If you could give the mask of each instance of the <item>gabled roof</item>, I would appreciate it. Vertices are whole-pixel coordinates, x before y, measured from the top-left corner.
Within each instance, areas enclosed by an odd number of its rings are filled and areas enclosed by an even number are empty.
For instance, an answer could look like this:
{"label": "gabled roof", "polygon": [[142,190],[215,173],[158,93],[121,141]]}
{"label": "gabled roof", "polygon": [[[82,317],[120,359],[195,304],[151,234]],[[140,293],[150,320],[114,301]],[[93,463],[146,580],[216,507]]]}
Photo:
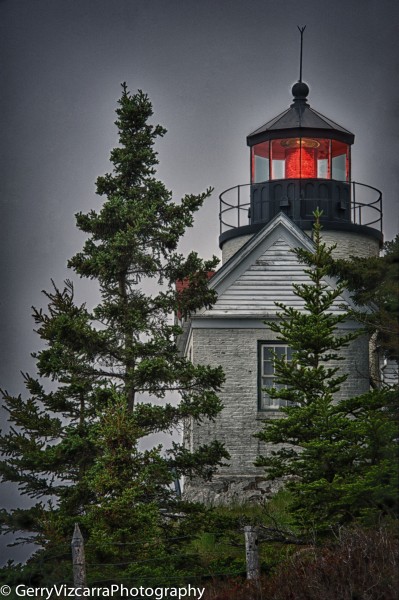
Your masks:
{"label": "gabled roof", "polygon": [[[294,294],[293,283],[299,284],[311,281],[304,271],[305,267],[298,260],[291,250],[297,247],[301,247],[311,251],[314,250],[314,245],[310,238],[301,230],[283,213],[279,214],[245,244],[212,278],[209,285],[216,290],[218,297],[212,308],[199,311],[191,318],[254,318],[258,319],[275,317],[279,309],[275,305],[276,301],[301,309],[305,303]],[[334,303],[332,312],[342,312],[342,302],[349,307],[355,306],[348,293],[344,293]],[[336,280],[326,277],[325,283],[333,289],[336,285]]]}

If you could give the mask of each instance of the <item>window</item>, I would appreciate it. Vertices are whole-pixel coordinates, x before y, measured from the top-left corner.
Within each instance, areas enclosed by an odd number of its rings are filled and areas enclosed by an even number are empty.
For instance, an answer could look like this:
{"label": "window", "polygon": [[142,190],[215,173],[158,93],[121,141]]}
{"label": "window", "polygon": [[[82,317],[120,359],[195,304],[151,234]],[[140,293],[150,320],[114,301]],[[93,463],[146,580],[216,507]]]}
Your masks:
{"label": "window", "polygon": [[284,358],[290,363],[292,356],[292,352],[290,348],[282,343],[275,342],[267,343],[259,342],[259,410],[277,410],[282,406],[286,406],[288,401],[280,399],[271,398],[264,389],[268,387],[281,388],[282,384],[277,383],[274,364],[274,352],[278,358]]}

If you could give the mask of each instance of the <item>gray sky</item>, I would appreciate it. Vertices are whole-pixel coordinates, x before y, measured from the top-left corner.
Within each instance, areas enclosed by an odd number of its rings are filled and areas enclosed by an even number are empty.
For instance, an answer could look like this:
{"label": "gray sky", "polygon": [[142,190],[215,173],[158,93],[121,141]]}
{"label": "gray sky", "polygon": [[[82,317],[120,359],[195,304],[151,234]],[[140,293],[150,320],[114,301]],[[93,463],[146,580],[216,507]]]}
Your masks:
{"label": "gray sky", "polygon": [[[71,275],[66,269],[66,260],[79,250],[85,237],[74,228],[74,213],[100,207],[93,190],[96,177],[109,169],[109,151],[116,143],[115,109],[122,81],[126,81],[132,93],[139,88],[148,93],[154,106],[154,119],[169,130],[158,146],[160,164],[157,174],[174,193],[176,197],[212,186],[216,189],[182,243],[183,251],[194,249],[205,257],[218,253],[218,193],[231,186],[249,182],[249,153],[245,136],[289,106],[291,85],[298,79],[299,43],[298,25],[307,25],[305,36],[303,78],[310,86],[309,105],[356,134],[352,155],[352,179],[380,188],[384,195],[385,239],[392,239],[398,230],[399,47],[398,42],[399,10],[395,0],[119,0],[0,0],[1,120],[0,158],[1,296],[1,335],[0,386],[14,393],[23,392],[20,371],[34,370],[30,353],[38,347],[29,307],[43,305],[41,289],[48,289],[51,276],[58,284]],[[91,292],[87,283],[80,282],[78,296],[83,301]],[[17,499],[4,487],[7,505],[16,505]],[[8,550],[3,550],[4,558],[15,555]]]}

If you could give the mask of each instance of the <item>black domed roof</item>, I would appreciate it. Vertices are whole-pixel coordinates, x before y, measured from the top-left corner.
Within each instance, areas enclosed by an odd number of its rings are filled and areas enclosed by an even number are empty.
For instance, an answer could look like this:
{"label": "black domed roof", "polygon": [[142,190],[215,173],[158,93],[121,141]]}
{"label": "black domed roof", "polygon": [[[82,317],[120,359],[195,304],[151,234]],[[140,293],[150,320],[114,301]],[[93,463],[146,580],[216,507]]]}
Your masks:
{"label": "black domed roof", "polygon": [[247,144],[250,146],[270,139],[294,137],[299,136],[309,136],[322,137],[339,140],[352,145],[354,141],[354,134],[310,107],[307,101],[307,96],[309,92],[309,86],[300,80],[292,86],[292,92],[294,97],[293,102],[289,108],[250,134],[247,138]]}

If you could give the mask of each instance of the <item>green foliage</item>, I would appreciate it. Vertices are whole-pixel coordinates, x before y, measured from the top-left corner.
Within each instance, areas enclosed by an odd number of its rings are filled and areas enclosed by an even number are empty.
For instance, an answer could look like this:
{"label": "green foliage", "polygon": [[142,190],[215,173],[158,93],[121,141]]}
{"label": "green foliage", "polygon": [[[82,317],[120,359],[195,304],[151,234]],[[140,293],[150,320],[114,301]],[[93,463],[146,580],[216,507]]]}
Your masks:
{"label": "green foliage", "polygon": [[267,456],[258,457],[257,464],[266,468],[269,479],[283,478],[293,495],[292,511],[298,524],[305,531],[326,531],[331,527],[357,519],[369,524],[385,515],[394,516],[397,509],[397,413],[394,408],[397,398],[397,389],[377,390],[352,399],[338,401],[335,395],[348,376],[340,370],[339,363],[343,358],[339,351],[357,336],[359,332],[341,333],[338,326],[352,315],[342,309],[337,311],[337,300],[344,290],[343,282],[331,291],[324,281],[330,269],[332,248],[328,249],[321,239],[320,212],[315,212],[314,237],[315,252],[299,249],[294,252],[308,267],[305,271],[310,279],[310,283],[294,286],[295,294],[304,301],[304,311],[280,304],[279,321],[267,324],[293,351],[292,361],[288,362],[283,358],[274,357],[276,380],[285,387],[266,390],[272,397],[285,399],[290,403],[281,409],[281,418],[265,421],[264,430],[257,435],[265,443],[280,445]]}
{"label": "green foliage", "polygon": [[359,306],[358,310],[354,311],[354,315],[360,322],[364,324],[372,334],[375,330],[378,334],[377,343],[385,355],[399,361],[399,234],[394,240],[384,243],[383,256],[363,258],[352,257],[348,260],[335,260],[331,262],[329,269],[331,274],[338,276],[340,280],[345,280],[348,288],[352,292],[354,299]]}
{"label": "green foliage", "polygon": [[[67,280],[62,290],[53,283],[52,291],[46,292],[47,310],[33,308],[37,332],[44,345],[35,355],[38,377],[24,376],[28,399],[2,392],[12,428],[0,436],[0,449],[4,457],[0,464],[1,480],[15,482],[22,493],[37,501],[32,508],[1,512],[0,523],[2,532],[16,532],[42,546],[25,567],[43,582],[53,577],[39,563],[70,543],[75,521],[81,525],[93,569],[111,580],[118,573],[128,576],[137,556],[161,558],[163,572],[172,569],[169,553],[174,538],[185,530],[187,518],[199,510],[177,499],[172,485],[174,477],[210,476],[227,455],[222,445],[216,442],[191,454],[177,442],[167,452],[160,446],[144,449],[150,434],[175,431],[183,419],[214,419],[222,407],[217,395],[225,377],[219,367],[195,366],[179,354],[176,340],[182,329],[172,318],[178,311],[185,315],[216,300],[214,292],[207,287],[207,273],[217,265],[217,259],[203,261],[193,252],[185,257],[177,251],[178,243],[211,190],[199,195],[187,195],[178,203],[173,202],[171,193],[154,177],[157,157],[153,144],[166,133],[162,127],[149,124],[153,109],[147,96],[140,91],[132,96],[124,85],[117,112],[119,144],[111,153],[113,171],[97,179],[97,194],[106,197],[100,210],[77,215],[77,227],[88,235],[83,248],[68,263],[78,275],[96,281],[101,301],[92,309],[75,303],[73,282]],[[190,286],[178,294],[175,283],[186,279]],[[180,516],[169,524],[167,514]]]}
{"label": "green foliage", "polygon": [[249,524],[258,528],[260,544],[259,549],[260,562],[262,571],[268,572],[285,559],[297,542],[296,531],[290,512],[290,508],[292,500],[291,495],[287,490],[281,490],[272,498],[260,504],[241,504],[215,507],[207,510],[205,514],[201,516],[201,531],[189,543],[187,551],[191,553],[195,552],[197,556],[198,573],[209,577],[223,577],[245,576],[246,570],[244,532],[244,527]]}

